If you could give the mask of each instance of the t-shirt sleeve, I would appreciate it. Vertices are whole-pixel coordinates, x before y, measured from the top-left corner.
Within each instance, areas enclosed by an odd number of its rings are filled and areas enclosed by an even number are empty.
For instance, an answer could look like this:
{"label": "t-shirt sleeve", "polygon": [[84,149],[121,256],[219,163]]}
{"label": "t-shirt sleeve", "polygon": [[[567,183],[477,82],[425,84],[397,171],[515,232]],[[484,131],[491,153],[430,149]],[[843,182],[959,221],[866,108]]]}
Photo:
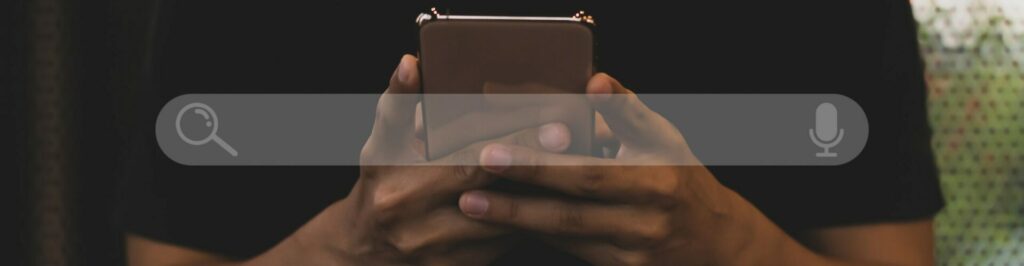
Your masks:
{"label": "t-shirt sleeve", "polygon": [[897,174],[902,176],[894,186],[900,191],[889,213],[892,219],[911,219],[931,217],[937,213],[944,205],[939,183],[937,167],[931,144],[932,134],[927,115],[927,87],[924,80],[924,68],[919,49],[916,32],[916,23],[913,17],[909,1],[889,1],[890,22],[886,25],[884,38],[882,83],[887,91],[902,92],[899,106],[903,128],[899,131],[897,152],[901,157],[897,162]]}
{"label": "t-shirt sleeve", "polygon": [[[838,90],[833,86],[824,86],[820,93],[839,93],[854,99],[867,114],[870,130],[867,146],[854,160],[839,166],[710,167],[722,183],[739,193],[786,231],[791,232],[836,226],[920,219],[932,217],[944,206],[935,159],[931,145],[932,132],[927,119],[927,92],[924,80],[922,61],[917,45],[915,22],[908,2],[900,0],[887,1],[879,13],[888,19],[876,21],[881,30],[876,39],[870,41],[880,46],[855,48],[865,50],[874,48],[871,54],[881,54],[876,64],[864,65],[864,76],[858,78],[869,79],[871,86]],[[852,49],[852,43],[843,49]],[[865,28],[872,23],[863,23]]]}

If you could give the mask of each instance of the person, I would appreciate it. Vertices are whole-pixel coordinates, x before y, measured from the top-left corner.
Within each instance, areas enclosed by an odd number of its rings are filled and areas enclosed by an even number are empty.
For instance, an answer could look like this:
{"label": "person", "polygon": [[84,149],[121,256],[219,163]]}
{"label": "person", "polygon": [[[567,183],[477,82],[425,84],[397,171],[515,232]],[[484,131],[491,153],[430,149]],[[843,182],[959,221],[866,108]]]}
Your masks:
{"label": "person", "polygon": [[[862,104],[873,128],[870,142],[857,160],[837,167],[736,167],[603,165],[605,160],[698,160],[677,128],[638,100],[629,86],[707,84],[712,82],[678,72],[700,66],[704,72],[715,73],[735,64],[721,57],[691,57],[689,64],[661,49],[681,43],[652,44],[638,41],[656,39],[627,31],[632,26],[653,22],[627,9],[607,10],[611,26],[600,28],[601,59],[602,69],[619,77],[599,72],[587,83],[587,97],[606,123],[597,125],[601,136],[616,138],[622,146],[616,158],[604,159],[560,154],[569,140],[566,127],[557,123],[523,130],[498,139],[465,147],[456,154],[479,158],[480,166],[447,166],[441,163],[412,166],[362,166],[352,172],[316,167],[185,167],[158,156],[150,137],[141,138],[126,179],[122,222],[126,231],[126,251],[130,265],[235,265],[262,265],[521,264],[540,261],[555,264],[588,263],[599,265],[640,264],[882,264],[915,265],[932,263],[932,217],[942,206],[925,114],[925,93],[909,4],[905,1],[887,1],[883,48],[828,57],[829,69],[812,64],[797,67],[802,82],[828,81],[832,87],[789,91],[744,85],[729,92],[824,92],[845,94]],[[415,152],[415,103],[386,96],[420,91],[416,57],[406,54],[393,72],[379,104],[375,123],[361,154],[363,158],[404,156]],[[198,67],[186,54],[195,48],[169,52],[162,79],[166,88],[175,88],[199,77],[225,81],[246,73],[247,68],[213,79],[202,70],[218,67],[219,62],[245,59],[244,54],[214,49],[229,59]],[[532,184],[574,197],[545,197],[500,193],[485,187],[497,179]],[[809,63],[822,63],[816,53],[836,54],[832,49],[764,44],[781,52],[802,51],[810,56],[789,55],[783,58]],[[862,54],[883,54],[881,78],[857,83],[864,73],[879,74],[877,62]],[[401,150],[380,148],[389,136],[407,136]],[[669,67],[631,70],[657,57]],[[160,92],[156,102],[188,91],[177,89]],[[729,50],[737,47],[711,42],[694,46]],[[538,160],[564,162],[554,166],[519,163]],[[635,42],[650,46],[647,53],[632,49]],[[239,85],[244,90],[218,89],[222,92],[247,92],[258,89]],[[705,79],[715,79],[737,73],[705,74]],[[743,76],[769,77],[755,71],[742,71]],[[195,44],[170,37],[180,48]],[[266,70],[288,77],[288,71]],[[858,88],[840,83],[874,86]],[[847,82],[834,82],[839,78],[852,78]]]}

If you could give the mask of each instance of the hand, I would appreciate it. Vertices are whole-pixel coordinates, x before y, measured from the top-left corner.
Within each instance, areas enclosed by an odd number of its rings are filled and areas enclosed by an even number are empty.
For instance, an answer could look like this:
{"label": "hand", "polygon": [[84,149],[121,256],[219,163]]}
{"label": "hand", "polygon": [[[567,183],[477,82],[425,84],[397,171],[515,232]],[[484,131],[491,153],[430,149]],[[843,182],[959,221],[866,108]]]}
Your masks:
{"label": "hand", "polygon": [[479,152],[487,143],[502,143],[559,152],[564,150],[570,141],[567,127],[557,123],[519,131],[495,140],[478,142],[438,160],[427,162],[422,153],[422,143],[415,138],[415,117],[419,88],[415,57],[405,56],[392,78],[390,86],[379,101],[374,128],[361,153],[361,177],[348,197],[330,206],[297,232],[293,242],[301,243],[304,257],[332,264],[373,265],[406,264],[480,265],[490,262],[515,240],[506,234],[507,229],[470,219],[460,213],[456,205],[458,196],[464,191],[481,188],[495,179],[476,166]]}
{"label": "hand", "polygon": [[489,144],[480,153],[480,161],[486,171],[514,181],[529,183],[549,188],[588,200],[568,200],[564,198],[527,197],[482,190],[466,192],[460,198],[460,208],[468,217],[523,229],[537,233],[548,242],[596,265],[647,264],[667,265],[690,264],[744,264],[736,258],[746,258],[745,239],[755,232],[756,223],[744,223],[759,213],[735,193],[721,185],[691,152],[683,136],[670,122],[645,106],[635,94],[607,75],[598,73],[588,83],[588,97],[622,144],[616,157],[609,159],[551,153],[517,145]]}
{"label": "hand", "polygon": [[[434,107],[429,110],[416,109],[419,111],[428,111],[426,119],[430,121],[428,135],[421,120],[417,119],[417,135],[425,139],[429,138],[429,158],[435,158],[459,149],[478,141],[496,138],[524,128],[536,127],[548,123],[561,122],[574,129],[593,127],[592,117],[594,113],[584,94],[579,93],[571,94],[559,89],[540,84],[528,83],[511,85],[491,82],[485,82],[482,88],[482,94],[455,94],[445,93],[423,94],[424,104]],[[575,132],[574,139],[582,140],[570,146],[570,150],[579,151],[591,143],[589,132]],[[475,165],[477,157],[473,157],[471,163]]]}

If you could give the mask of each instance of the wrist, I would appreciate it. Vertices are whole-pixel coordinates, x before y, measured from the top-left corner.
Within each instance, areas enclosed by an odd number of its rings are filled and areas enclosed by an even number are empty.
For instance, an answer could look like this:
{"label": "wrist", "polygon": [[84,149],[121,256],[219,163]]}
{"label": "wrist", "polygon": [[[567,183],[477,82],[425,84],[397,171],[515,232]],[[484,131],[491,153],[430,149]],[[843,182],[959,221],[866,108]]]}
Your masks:
{"label": "wrist", "polygon": [[355,241],[359,236],[359,230],[353,227],[350,208],[351,196],[330,205],[293,235],[295,246],[299,248],[301,255],[311,258],[309,262],[313,265],[358,265],[355,261],[354,250],[355,245],[361,241]]}
{"label": "wrist", "polygon": [[339,201],[333,204],[324,210],[274,247],[263,254],[247,261],[241,265],[326,265],[330,266],[351,265],[358,265],[352,262],[352,257],[341,248],[341,243],[345,243],[345,236],[337,229],[344,226],[334,216],[338,214],[338,209],[343,202]]}
{"label": "wrist", "polygon": [[820,258],[812,251],[806,248],[780,228],[772,221],[765,216],[754,206],[733,191],[734,197],[740,209],[746,209],[742,212],[741,219],[737,219],[737,226],[742,227],[738,230],[732,230],[736,232],[743,232],[736,235],[735,243],[740,243],[731,254],[727,254],[725,262],[729,265],[803,265]]}
{"label": "wrist", "polygon": [[772,257],[779,254],[785,243],[780,235],[785,233],[775,231],[775,225],[747,200],[731,189],[725,188],[728,194],[727,201],[731,203],[732,217],[723,229],[727,236],[721,239],[722,246],[721,252],[716,252],[719,258],[716,262],[721,262],[721,265],[748,265],[775,264],[778,260]]}

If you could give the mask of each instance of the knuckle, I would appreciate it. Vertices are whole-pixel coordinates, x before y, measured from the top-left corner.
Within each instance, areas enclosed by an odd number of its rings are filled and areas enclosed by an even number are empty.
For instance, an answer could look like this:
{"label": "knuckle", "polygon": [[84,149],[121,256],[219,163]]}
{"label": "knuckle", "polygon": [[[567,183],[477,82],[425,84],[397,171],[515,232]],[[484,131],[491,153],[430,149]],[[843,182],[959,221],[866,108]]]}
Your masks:
{"label": "knuckle", "polygon": [[369,162],[375,159],[377,151],[368,143],[361,148],[359,157],[360,161],[364,163]]}
{"label": "knuckle", "polygon": [[669,204],[675,201],[679,186],[679,180],[675,177],[659,175],[655,175],[648,178],[647,177],[649,184],[647,185],[650,191],[649,193],[653,198],[652,200],[661,204]]}
{"label": "knuckle", "polygon": [[446,172],[442,174],[455,179],[461,186],[473,186],[480,185],[488,181],[487,176],[481,168],[479,159],[483,145],[475,145],[455,152],[449,155],[448,165],[444,167]]}
{"label": "knuckle", "polygon": [[454,165],[449,167],[450,175],[457,180],[455,180],[458,184],[465,185],[472,185],[478,183],[480,180],[481,175],[479,167],[474,165],[461,165]]}
{"label": "knuckle", "polygon": [[393,233],[388,238],[388,244],[396,253],[406,256],[410,256],[424,252],[424,250],[432,246],[433,239],[429,236],[425,236],[419,233],[407,232],[400,232],[398,233]]}
{"label": "knuckle", "polygon": [[599,171],[587,171],[582,178],[582,182],[580,182],[578,187],[579,191],[583,194],[592,194],[601,191],[607,182],[607,177]]}
{"label": "knuckle", "polygon": [[506,219],[515,221],[519,219],[520,209],[521,205],[516,201],[506,201],[505,206],[505,212],[502,214],[497,214],[503,217],[496,217],[502,219]]}
{"label": "knuckle", "polygon": [[466,187],[472,187],[474,188],[483,186],[494,180],[487,175],[483,173],[482,169],[478,166],[472,165],[460,166],[465,169],[461,170],[466,173],[466,177],[462,180],[462,184]]}
{"label": "knuckle", "polygon": [[634,223],[633,234],[636,238],[635,240],[638,244],[648,246],[660,244],[668,238],[671,232],[667,216],[658,216],[649,222],[643,223]]}
{"label": "knuckle", "polygon": [[577,188],[583,193],[589,194],[594,193],[598,193],[610,186],[611,178],[620,173],[629,173],[630,170],[620,166],[603,166],[599,167],[577,166],[583,168],[583,177]]}
{"label": "knuckle", "polygon": [[621,248],[633,250],[641,250],[659,246],[669,239],[672,233],[671,223],[669,214],[657,212],[651,214],[645,215],[641,213],[636,215],[642,217],[637,222],[631,223],[624,227],[619,233],[616,239],[615,244]]}
{"label": "knuckle", "polygon": [[562,205],[558,209],[557,222],[555,226],[554,226],[556,233],[571,233],[575,231],[579,228],[583,226],[584,220],[583,222],[581,211],[577,208],[571,205],[566,204]]}
{"label": "knuckle", "polygon": [[453,165],[450,169],[451,169],[451,175],[459,179],[464,181],[472,178],[473,177],[477,176],[478,172],[478,167],[472,165],[462,164],[457,165]]}
{"label": "knuckle", "polygon": [[675,175],[668,173],[669,171],[662,171],[658,168],[645,167],[636,172],[642,173],[637,176],[632,183],[635,187],[631,193],[644,203],[649,203],[663,207],[672,207],[678,202],[680,185],[681,181]]}
{"label": "knuckle", "polygon": [[372,221],[376,226],[385,227],[395,223],[396,220],[398,220],[397,216],[397,212],[391,211],[386,211],[374,210],[372,216]]}
{"label": "knuckle", "polygon": [[393,251],[399,254],[407,255],[413,253],[417,248],[412,245],[408,235],[404,234],[400,232],[390,232],[392,233],[387,233],[385,237],[386,241],[386,245]]}
{"label": "knuckle", "polygon": [[388,243],[397,253],[405,255],[413,254],[422,247],[422,243],[419,241],[415,241],[411,239],[405,234],[397,233],[399,234],[394,234],[388,237]]}
{"label": "knuckle", "polygon": [[405,196],[399,193],[389,192],[383,192],[379,190],[374,193],[370,207],[372,216],[377,224],[389,224],[395,220],[400,211],[401,205],[402,207],[405,201]]}

